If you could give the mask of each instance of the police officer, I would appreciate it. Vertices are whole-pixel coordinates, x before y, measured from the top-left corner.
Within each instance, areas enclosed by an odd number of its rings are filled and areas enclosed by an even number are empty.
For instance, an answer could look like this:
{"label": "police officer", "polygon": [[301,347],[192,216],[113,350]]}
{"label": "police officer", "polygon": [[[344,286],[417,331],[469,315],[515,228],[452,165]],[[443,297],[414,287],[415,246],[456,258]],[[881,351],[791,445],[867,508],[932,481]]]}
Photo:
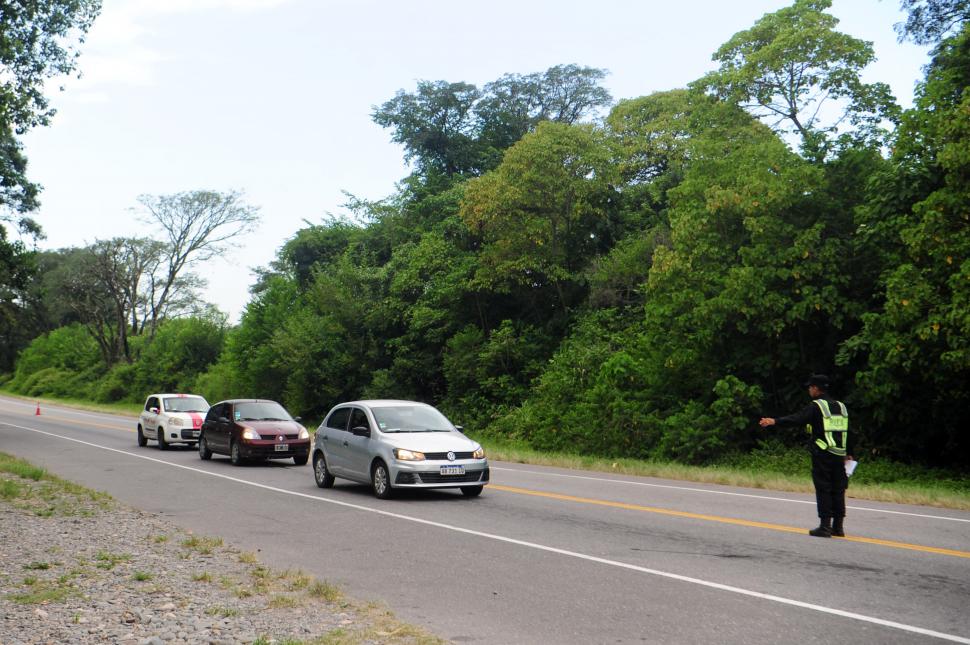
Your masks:
{"label": "police officer", "polygon": [[821,374],[813,374],[805,384],[813,401],[804,408],[788,416],[777,418],[763,417],[758,424],[763,428],[774,426],[803,426],[811,433],[812,475],[820,524],[817,528],[810,530],[809,534],[816,537],[844,536],[845,493],[848,483],[844,462],[849,458],[847,449],[848,431],[848,413],[844,404],[829,397],[829,378]]}

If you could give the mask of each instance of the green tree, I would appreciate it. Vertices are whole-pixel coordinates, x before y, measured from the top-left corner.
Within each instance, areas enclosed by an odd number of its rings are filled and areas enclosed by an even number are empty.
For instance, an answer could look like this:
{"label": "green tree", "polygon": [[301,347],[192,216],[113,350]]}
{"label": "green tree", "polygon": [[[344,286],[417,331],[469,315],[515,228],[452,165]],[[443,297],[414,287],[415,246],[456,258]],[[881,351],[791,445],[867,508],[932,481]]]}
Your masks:
{"label": "green tree", "polygon": [[970,20],[970,0],[901,0],[901,8],[909,14],[906,21],[894,26],[901,39],[909,38],[918,44],[930,44],[939,42],[954,30],[959,30],[960,26]]}
{"label": "green tree", "polygon": [[399,90],[394,98],[375,108],[371,116],[375,122],[385,128],[393,128],[392,140],[404,147],[406,161],[417,160],[418,170],[425,174],[436,172],[447,176],[475,171],[480,160],[480,147],[476,139],[476,125],[473,108],[480,95],[474,84],[420,81],[414,94]]}
{"label": "green tree", "polygon": [[576,123],[597,110],[610,104],[612,97],[600,84],[607,74],[605,70],[575,65],[557,65],[543,72],[524,75],[508,74],[484,86],[483,95],[474,108],[479,121],[480,137],[489,147],[500,151],[512,146],[527,133],[535,129],[540,122],[548,120],[568,124]]}
{"label": "green tree", "polygon": [[460,214],[470,229],[481,234],[484,241],[476,280],[486,288],[502,292],[514,290],[538,293],[549,287],[555,292],[554,309],[564,315],[577,302],[576,287],[582,287],[581,270],[612,242],[610,161],[611,151],[602,133],[591,126],[575,126],[546,122],[508,151],[501,165],[494,171],[468,183]]}
{"label": "green tree", "polygon": [[20,144],[13,138],[34,127],[47,125],[54,113],[44,93],[45,80],[53,77],[70,74],[75,70],[79,52],[78,48],[101,8],[101,0],[45,0],[33,2],[2,0],[0,4],[0,179],[0,209],[9,208],[23,213],[36,207],[37,186],[29,182],[24,173],[25,166]]}
{"label": "green tree", "polygon": [[965,385],[970,377],[970,232],[966,205],[970,199],[970,52],[970,29],[965,22],[960,31],[937,46],[924,83],[918,89],[915,106],[904,114],[895,142],[891,167],[872,184],[870,199],[859,218],[868,244],[882,248],[885,262],[879,285],[880,305],[863,317],[863,329],[846,342],[841,361],[862,355],[867,363],[857,376],[860,400],[872,407],[879,448],[902,459],[927,463],[967,465],[970,448],[964,422],[970,411],[970,396]]}
{"label": "green tree", "polygon": [[394,98],[375,108],[372,113],[373,120],[384,128],[393,128],[392,140],[404,147],[406,161],[415,161],[419,175],[429,180],[440,174],[448,179],[457,176],[474,176],[495,167],[501,159],[502,152],[546,120],[569,124],[575,123],[610,103],[610,94],[599,84],[606,75],[605,70],[573,65],[557,65],[543,72],[525,75],[508,74],[480,89],[471,84],[442,81],[419,81],[416,93],[398,91]]}
{"label": "green tree", "polygon": [[25,325],[24,307],[34,273],[34,254],[28,251],[21,242],[7,242],[5,229],[0,225],[0,372],[9,372],[14,365],[17,353],[31,338],[27,335],[33,331],[33,326]]}
{"label": "green tree", "polygon": [[141,333],[146,330],[153,336],[160,321],[167,316],[176,314],[194,304],[194,294],[185,288],[189,284],[204,284],[197,276],[186,276],[192,268],[226,252],[234,239],[253,230],[259,221],[259,209],[243,202],[241,192],[192,191],[163,196],[142,195],[139,200],[146,213],[145,218],[149,224],[160,229],[158,237],[165,241],[158,247],[159,259],[151,265],[146,265],[141,274],[146,283],[144,290],[138,294],[139,316],[132,316],[133,333]]}
{"label": "green tree", "polygon": [[721,67],[693,84],[727,101],[744,107],[757,117],[768,121],[780,132],[792,132],[800,137],[802,150],[807,158],[820,162],[831,149],[834,138],[850,125],[851,135],[848,141],[881,141],[885,135],[880,124],[886,119],[894,119],[897,110],[888,86],[883,83],[864,83],[861,79],[862,70],[875,59],[872,44],[836,31],[837,19],[824,11],[831,6],[831,0],[795,0],[793,5],[763,16],[752,28],[737,33],[712,56]]}

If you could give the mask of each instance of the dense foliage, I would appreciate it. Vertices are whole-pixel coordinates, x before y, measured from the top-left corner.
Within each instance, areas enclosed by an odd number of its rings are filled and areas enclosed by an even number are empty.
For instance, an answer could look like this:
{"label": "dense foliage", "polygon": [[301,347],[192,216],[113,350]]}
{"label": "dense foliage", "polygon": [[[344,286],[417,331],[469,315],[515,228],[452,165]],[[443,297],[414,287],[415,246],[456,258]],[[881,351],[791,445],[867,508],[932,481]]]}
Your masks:
{"label": "dense foliage", "polygon": [[[261,277],[238,326],[228,329],[211,319],[162,320],[155,338],[136,336],[131,363],[101,367],[97,398],[139,400],[147,389],[195,389],[208,397],[257,396],[278,399],[303,417],[318,417],[337,401],[361,397],[410,398],[434,402],[464,426],[550,450],[702,463],[762,454],[768,445],[800,445],[801,434],[759,430],[756,418],[786,413],[807,402],[801,383],[811,371],[833,375],[836,396],[848,402],[860,450],[923,466],[970,467],[970,386],[970,37],[964,3],[906,0],[905,7],[924,10],[910,36],[938,41],[912,109],[899,111],[884,84],[861,82],[859,75],[872,57],[871,44],[838,33],[827,0],[797,0],[791,7],[767,16],[716,51],[717,70],[685,88],[618,102],[599,120],[591,120],[607,102],[602,70],[563,65],[531,75],[508,75],[480,89],[465,83],[423,81],[374,110],[373,118],[401,145],[414,171],[382,202],[351,201],[354,218],[328,220],[296,231]],[[69,374],[74,384],[98,362],[97,348],[76,324],[40,337],[21,356],[11,386],[34,395]],[[834,123],[815,119],[812,97],[839,103]],[[76,335],[73,349],[62,356],[55,350]]]}

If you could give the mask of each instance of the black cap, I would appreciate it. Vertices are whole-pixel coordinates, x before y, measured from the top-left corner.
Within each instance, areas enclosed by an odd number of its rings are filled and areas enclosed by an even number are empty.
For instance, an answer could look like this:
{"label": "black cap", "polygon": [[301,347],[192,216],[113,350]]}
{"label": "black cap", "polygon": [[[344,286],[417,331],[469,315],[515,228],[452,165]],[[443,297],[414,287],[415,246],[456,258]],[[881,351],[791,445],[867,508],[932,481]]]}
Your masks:
{"label": "black cap", "polygon": [[804,384],[804,387],[815,386],[823,390],[828,390],[829,386],[829,378],[823,374],[812,374]]}

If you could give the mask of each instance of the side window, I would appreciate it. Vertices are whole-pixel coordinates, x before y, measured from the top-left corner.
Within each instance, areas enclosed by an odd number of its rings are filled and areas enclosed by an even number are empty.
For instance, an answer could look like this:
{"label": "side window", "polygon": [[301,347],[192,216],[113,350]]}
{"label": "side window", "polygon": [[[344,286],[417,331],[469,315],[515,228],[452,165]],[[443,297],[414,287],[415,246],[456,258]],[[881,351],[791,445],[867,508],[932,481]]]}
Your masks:
{"label": "side window", "polygon": [[347,423],[350,412],[350,408],[340,408],[332,413],[326,422],[327,427],[338,430],[347,430]]}
{"label": "side window", "polygon": [[354,408],[352,413],[349,427],[352,428],[362,426],[370,429],[370,425],[368,421],[366,413],[362,409]]}
{"label": "side window", "polygon": [[220,404],[211,407],[208,412],[206,416],[205,421],[210,422],[216,422],[221,415],[225,405]]}

